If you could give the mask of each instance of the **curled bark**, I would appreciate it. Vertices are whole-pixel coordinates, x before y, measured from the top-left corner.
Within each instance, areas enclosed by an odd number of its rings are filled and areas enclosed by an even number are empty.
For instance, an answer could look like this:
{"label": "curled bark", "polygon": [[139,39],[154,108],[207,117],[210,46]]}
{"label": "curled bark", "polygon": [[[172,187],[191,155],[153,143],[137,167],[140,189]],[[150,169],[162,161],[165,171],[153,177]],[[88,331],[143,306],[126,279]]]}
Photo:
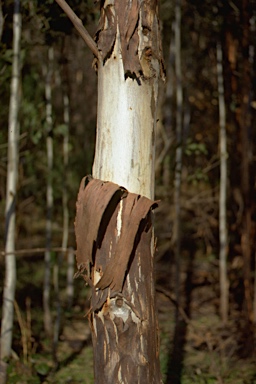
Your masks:
{"label": "curled bark", "polygon": [[136,377],[137,383],[161,383],[161,378],[159,366],[159,354],[158,331],[155,326],[155,309],[153,275],[153,262],[154,248],[152,232],[151,211],[157,207],[158,203],[138,194],[132,193],[112,182],[105,182],[88,176],[82,179],[78,195],[75,228],[77,247],[77,253],[78,275],[82,275],[92,288],[91,308],[89,314],[89,319],[92,332],[94,348],[95,383],[112,383],[116,382],[131,383]]}
{"label": "curled bark", "polygon": [[161,63],[161,75],[164,76],[164,69],[162,57],[162,50],[159,27],[156,9],[157,9],[157,1],[147,0],[140,0],[128,1],[116,0],[115,2],[103,1],[101,7],[101,16],[98,29],[96,35],[96,40],[99,51],[101,52],[103,63],[106,62],[111,55],[117,38],[120,38],[121,46],[121,53],[123,62],[125,77],[149,79],[156,76],[157,72],[155,68]]}
{"label": "curled bark", "polygon": [[151,229],[151,219],[150,214],[151,210],[157,207],[157,203],[143,196],[129,192],[124,188],[112,182],[104,182],[86,175],[81,182],[76,206],[77,208],[75,224],[75,229],[77,245],[77,259],[78,273],[85,277],[86,281],[94,288],[94,294],[93,307],[99,309],[106,299],[107,295],[111,296],[112,292],[122,292],[125,276],[134,255],[141,241],[143,231],[148,233]]}

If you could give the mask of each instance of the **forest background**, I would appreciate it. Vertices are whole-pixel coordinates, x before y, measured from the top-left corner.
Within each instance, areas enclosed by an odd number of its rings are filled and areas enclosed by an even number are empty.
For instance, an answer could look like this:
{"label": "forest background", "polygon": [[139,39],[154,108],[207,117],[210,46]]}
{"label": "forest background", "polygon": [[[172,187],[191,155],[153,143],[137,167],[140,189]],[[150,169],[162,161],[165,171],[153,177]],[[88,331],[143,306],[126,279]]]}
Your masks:
{"label": "forest background", "polygon": [[[162,201],[154,216],[157,241],[156,266],[156,286],[160,328],[162,373],[166,383],[256,383],[255,338],[256,309],[255,188],[255,128],[256,90],[255,28],[256,14],[255,1],[181,1],[180,48],[177,44],[176,1],[162,0],[160,6],[163,46],[166,69],[166,82],[160,90],[156,148],[156,198]],[[22,4],[21,75],[19,122],[20,126],[16,237],[17,279],[12,361],[9,370],[10,383],[93,383],[91,341],[87,321],[84,316],[88,309],[89,291],[80,278],[71,282],[69,276],[73,273],[75,241],[74,230],[75,203],[81,178],[91,172],[94,151],[97,95],[97,79],[93,65],[93,56],[54,0],[43,1],[23,0]],[[1,296],[3,291],[5,257],[4,253],[5,213],[10,85],[13,55],[12,38],[13,1],[1,2],[1,12],[4,20],[0,46],[0,125],[0,247],[1,251],[0,266]],[[73,1],[68,2],[92,35],[96,33],[99,11],[93,1]],[[47,332],[44,315],[47,310],[43,299],[45,287],[45,246],[50,252],[49,276],[50,298],[49,305],[52,333]],[[47,209],[47,186],[51,180],[53,205]],[[49,161],[49,140],[53,148],[52,167]],[[223,185],[226,193],[226,199],[220,198]],[[50,239],[46,228],[50,220]],[[182,116],[181,130],[177,123]],[[227,143],[223,151],[223,136]],[[68,221],[68,233],[64,228]],[[65,247],[70,251],[59,251]]]}

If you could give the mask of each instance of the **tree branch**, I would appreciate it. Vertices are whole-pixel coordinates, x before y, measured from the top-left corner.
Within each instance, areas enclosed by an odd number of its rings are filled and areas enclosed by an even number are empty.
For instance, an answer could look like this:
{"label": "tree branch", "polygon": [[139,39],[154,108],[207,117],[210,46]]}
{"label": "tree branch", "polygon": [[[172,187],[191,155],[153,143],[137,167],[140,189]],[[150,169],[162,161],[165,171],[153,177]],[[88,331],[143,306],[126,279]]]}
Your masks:
{"label": "tree branch", "polygon": [[99,55],[99,51],[95,42],[85,28],[82,22],[66,2],[65,0],[55,0],[62,9],[66,14],[82,38],[96,57],[99,59],[100,53]]}
{"label": "tree branch", "polygon": [[33,248],[17,250],[14,250],[11,252],[0,251],[0,256],[5,256],[14,255],[24,255],[38,253],[42,253],[46,251],[57,252],[70,252],[75,253],[76,251],[71,248],[54,247],[50,247],[50,248]]}

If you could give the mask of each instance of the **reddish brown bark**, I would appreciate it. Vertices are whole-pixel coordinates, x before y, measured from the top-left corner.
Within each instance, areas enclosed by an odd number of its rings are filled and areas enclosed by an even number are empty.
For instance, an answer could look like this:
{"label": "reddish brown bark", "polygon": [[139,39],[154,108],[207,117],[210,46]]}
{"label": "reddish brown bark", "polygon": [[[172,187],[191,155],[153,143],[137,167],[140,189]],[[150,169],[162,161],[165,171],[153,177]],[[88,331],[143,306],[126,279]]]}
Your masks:
{"label": "reddish brown bark", "polygon": [[153,263],[154,248],[152,242],[151,210],[156,207],[157,203],[145,197],[131,193],[116,184],[86,177],[82,180],[78,195],[75,227],[77,243],[77,261],[79,272],[92,287],[92,297],[89,318],[93,336],[96,383],[112,383],[116,382],[131,383],[135,380],[139,383],[161,383],[159,364],[158,331],[155,317]]}
{"label": "reddish brown bark", "polygon": [[[154,240],[151,219],[151,212],[158,204],[148,198],[153,196],[154,186],[154,136],[156,121],[156,108],[159,77],[162,73],[161,43],[156,0],[115,0],[115,2],[100,1],[101,14],[99,27],[95,39],[99,53],[97,62],[98,68],[98,116],[95,157],[93,167],[94,179],[88,177],[82,180],[78,196],[75,229],[76,229],[78,274],[82,275],[92,290],[91,306],[89,316],[93,339],[95,384],[132,383],[161,383],[158,338],[158,326],[156,313],[153,269],[154,255]],[[111,181],[122,184],[136,194],[131,193]],[[97,179],[109,180],[110,182],[102,181]],[[119,117],[124,115],[123,122]],[[125,139],[121,137],[123,131]]]}
{"label": "reddish brown bark", "polygon": [[242,64],[241,95],[241,112],[239,122],[240,126],[241,144],[241,189],[244,202],[244,208],[241,233],[241,244],[244,263],[244,286],[246,307],[249,319],[252,319],[252,285],[251,268],[252,246],[252,241],[251,237],[252,231],[252,220],[251,216],[252,206],[250,187],[250,160],[249,158],[250,154],[249,133],[251,129],[251,111],[250,104],[251,82],[251,73],[249,59],[249,43],[250,29],[249,12],[248,8],[249,4],[247,0],[243,0],[242,6],[241,19],[242,29],[243,33],[242,38],[242,54],[243,60]]}
{"label": "reddish brown bark", "polygon": [[253,129],[252,124],[251,93],[252,95],[252,71],[249,54],[249,50],[251,42],[250,17],[250,2],[247,0],[243,0],[240,5],[240,29],[234,26],[234,15],[232,18],[232,12],[228,12],[226,36],[227,52],[227,57],[229,66],[226,78],[227,89],[231,86],[227,95],[229,101],[235,109],[235,122],[238,134],[236,143],[239,154],[239,158],[236,159],[236,166],[240,168],[240,178],[235,177],[235,173],[231,174],[231,178],[233,178],[233,184],[237,184],[241,209],[241,217],[237,218],[238,229],[240,236],[241,251],[244,267],[243,271],[244,289],[246,315],[248,319],[252,319],[252,308],[253,304],[252,294],[252,275],[251,271],[253,252],[253,218],[252,220],[254,202],[253,191],[253,181],[249,171],[252,165],[251,137]]}
{"label": "reddish brown bark", "polygon": [[[117,30],[120,34],[120,38],[122,51],[122,59],[126,76],[141,78],[149,78],[155,75],[155,71],[152,59],[156,59],[161,65],[161,75],[164,76],[164,72],[162,56],[162,50],[159,26],[157,15],[157,0],[136,0],[130,1],[116,0],[114,6],[109,6],[108,2],[103,3],[101,10],[101,16],[96,36],[97,45],[102,56],[103,62],[105,62],[111,54],[113,50],[117,35]],[[141,57],[138,55],[140,41],[139,34],[141,33],[147,37],[148,44],[144,48]]]}

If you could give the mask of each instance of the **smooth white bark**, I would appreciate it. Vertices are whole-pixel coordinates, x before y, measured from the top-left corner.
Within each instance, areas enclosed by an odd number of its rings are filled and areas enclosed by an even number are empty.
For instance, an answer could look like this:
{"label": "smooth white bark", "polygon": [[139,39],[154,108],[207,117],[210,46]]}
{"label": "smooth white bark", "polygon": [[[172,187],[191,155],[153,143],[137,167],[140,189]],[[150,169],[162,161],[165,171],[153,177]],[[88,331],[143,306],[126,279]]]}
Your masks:
{"label": "smooth white bark", "polygon": [[[158,85],[162,61],[156,1],[102,2],[100,26],[97,37],[100,56],[97,62],[98,76],[98,111],[95,155],[93,167],[93,177],[105,181],[113,182],[128,189],[128,191],[152,199],[154,198],[154,185],[155,137]],[[155,311],[155,294],[153,273],[154,267],[154,237],[151,230],[145,231],[140,228],[137,232],[136,240],[127,232],[126,243],[130,242],[129,246],[135,246],[127,266],[120,294],[113,289],[95,291],[99,298],[103,295],[104,305],[99,304],[100,309],[94,310],[89,318],[93,336],[95,383],[132,382],[135,377],[138,383],[147,382],[161,383],[159,356],[157,317]],[[105,234],[107,247],[96,252],[95,258],[89,270],[93,286],[99,282],[115,256],[115,245],[126,232],[127,223],[137,226],[137,219],[142,220],[141,212],[135,212],[136,197],[132,208],[129,204],[131,194],[118,207],[119,211],[113,213],[117,223],[112,222]],[[121,320],[126,330],[125,335],[119,325]],[[132,345],[131,353],[125,346]],[[134,208],[132,216],[128,211]],[[151,225],[149,215],[146,220]],[[123,268],[120,263],[120,274]],[[137,235],[141,235],[140,241]],[[108,298],[104,298],[107,292]]]}
{"label": "smooth white bark", "polygon": [[220,248],[219,252],[220,274],[220,312],[222,320],[225,323],[228,319],[228,287],[227,264],[227,249],[228,245],[227,230],[226,205],[227,196],[227,157],[226,122],[226,114],[224,94],[222,55],[222,48],[219,42],[217,45],[217,69],[218,87],[219,109],[219,137],[220,159],[220,181],[219,204],[219,238]]}
{"label": "smooth white bark", "polygon": [[74,252],[73,248],[71,248],[68,250],[67,257],[67,282],[66,291],[68,306],[70,309],[72,306],[74,295],[74,281],[75,267],[75,263]]}
{"label": "smooth white bark", "polygon": [[122,60],[120,42],[117,36],[113,54],[108,60],[105,65],[99,64],[98,75],[98,110],[97,133],[94,164],[93,167],[93,176],[102,180],[114,182],[126,188],[131,192],[140,194],[150,198],[154,197],[154,156],[155,122],[156,105],[158,89],[158,77],[149,81],[142,81],[139,86],[137,81],[130,78],[125,79]]}
{"label": "smooth white bark", "polygon": [[10,356],[12,340],[13,317],[16,279],[16,260],[14,252],[15,250],[15,231],[16,211],[15,213],[16,203],[18,169],[19,155],[18,151],[19,129],[19,123],[18,119],[19,105],[20,63],[21,18],[20,7],[19,0],[16,0],[14,4],[13,27],[13,58],[10,101],[8,135],[8,157],[7,176],[6,199],[6,209],[5,213],[6,221],[6,235],[5,252],[8,253],[5,264],[6,268],[5,273],[5,279],[3,297],[3,308],[1,328],[1,360]]}
{"label": "smooth white bark", "polygon": [[[180,269],[180,249],[181,237],[180,233],[181,217],[181,183],[182,161],[182,136],[183,114],[183,94],[182,83],[181,60],[181,0],[176,0],[175,11],[175,25],[174,29],[175,51],[175,65],[176,87],[176,142],[175,163],[174,186],[174,214],[175,212],[174,220],[173,239],[175,247],[176,278],[175,288],[177,301],[179,302]],[[178,317],[178,311],[176,313]]]}
{"label": "smooth white bark", "polygon": [[53,199],[52,173],[53,163],[53,156],[52,119],[52,68],[54,53],[52,46],[48,50],[48,65],[45,71],[46,73],[45,89],[46,105],[46,127],[47,133],[46,143],[47,159],[47,175],[46,198],[47,217],[46,218],[46,242],[45,263],[44,285],[43,294],[44,320],[44,324],[45,330],[48,334],[52,334],[52,322],[50,308],[50,300],[51,278],[51,251],[52,229],[52,221]]}
{"label": "smooth white bark", "polygon": [[[65,177],[68,165],[69,157],[69,124],[70,120],[69,107],[69,98],[66,92],[65,91],[63,98],[64,113],[63,118],[64,118],[65,130],[63,140],[63,159],[64,177]],[[66,250],[68,243],[69,216],[68,203],[68,199],[67,182],[68,181],[64,180],[63,185],[62,197],[63,215],[63,225],[62,244],[62,248]]]}

